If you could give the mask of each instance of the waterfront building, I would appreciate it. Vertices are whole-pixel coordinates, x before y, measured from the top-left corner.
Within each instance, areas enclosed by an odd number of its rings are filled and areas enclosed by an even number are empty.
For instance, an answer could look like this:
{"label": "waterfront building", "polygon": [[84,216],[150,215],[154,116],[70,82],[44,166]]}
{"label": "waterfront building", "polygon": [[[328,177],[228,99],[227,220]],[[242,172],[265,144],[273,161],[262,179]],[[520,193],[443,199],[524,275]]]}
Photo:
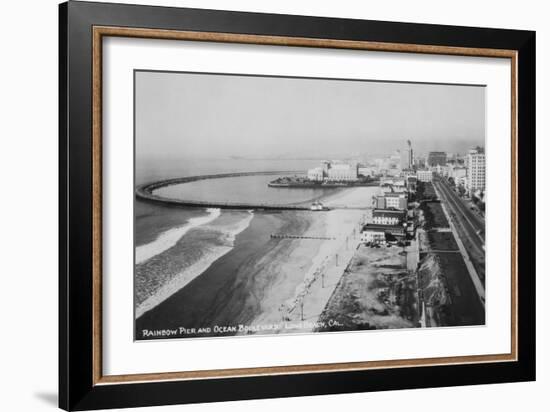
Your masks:
{"label": "waterfront building", "polygon": [[413,151],[411,143],[410,139],[409,141],[408,139],[406,148],[401,151],[400,153],[401,159],[400,160],[401,169],[409,169],[413,168],[414,162]]}
{"label": "waterfront building", "polygon": [[389,193],[385,193],[384,197],[385,199],[384,209],[390,209],[390,208],[403,210],[407,210],[407,203],[408,197],[407,193],[403,192],[391,192]]}
{"label": "waterfront building", "polygon": [[345,163],[338,163],[336,164],[331,164],[328,170],[328,177],[327,175],[328,180],[337,181],[356,181],[358,178],[357,167],[356,165],[352,165]]}
{"label": "waterfront building", "polygon": [[473,193],[478,190],[483,191],[485,190],[485,155],[481,149],[473,149],[469,151],[467,158],[467,189],[469,193]]}
{"label": "waterfront building", "polygon": [[441,166],[445,166],[445,165],[447,161],[447,155],[445,152],[433,151],[429,152],[427,161],[428,167]]}
{"label": "waterfront building", "polygon": [[315,167],[317,168],[310,169],[308,170],[307,175],[308,179],[312,181],[323,181],[324,179],[324,175],[323,168],[321,167]]}
{"label": "waterfront building", "polygon": [[406,180],[404,179],[399,179],[394,182],[394,187],[399,191],[404,191],[406,187]]}
{"label": "waterfront building", "polygon": [[406,235],[405,231],[405,227],[401,225],[387,225],[367,224],[363,226],[361,233],[361,243],[377,243],[385,241],[387,237],[402,238]]}
{"label": "waterfront building", "polygon": [[361,243],[375,243],[384,242],[386,237],[385,233],[385,229],[382,227],[371,227],[367,227],[370,225],[365,225],[361,233]]}
{"label": "waterfront building", "polygon": [[417,177],[418,181],[425,182],[431,182],[433,179],[433,171],[431,170],[417,170]]}
{"label": "waterfront building", "polygon": [[386,206],[385,196],[384,195],[380,195],[375,197],[373,203],[375,208],[384,209]]}
{"label": "waterfront building", "polygon": [[358,179],[357,164],[339,163],[324,161],[320,167],[313,168],[308,170],[307,175],[308,179],[312,181],[322,181],[326,180],[335,181],[355,181]]}
{"label": "waterfront building", "polygon": [[397,189],[401,189],[405,187],[405,180],[403,177],[397,176],[388,176],[380,178],[380,186],[383,187],[388,186],[393,187]]}
{"label": "waterfront building", "polygon": [[402,225],[405,220],[407,212],[405,210],[383,209],[374,209],[372,212],[372,223],[380,225]]}

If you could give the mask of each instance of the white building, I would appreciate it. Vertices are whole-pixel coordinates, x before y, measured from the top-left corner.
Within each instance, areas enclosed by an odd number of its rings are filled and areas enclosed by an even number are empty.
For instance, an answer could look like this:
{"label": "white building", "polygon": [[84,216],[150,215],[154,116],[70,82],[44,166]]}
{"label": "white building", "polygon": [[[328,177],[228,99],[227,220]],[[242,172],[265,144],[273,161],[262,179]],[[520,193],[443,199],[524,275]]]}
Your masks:
{"label": "white building", "polygon": [[383,208],[390,209],[394,209],[407,210],[407,193],[401,192],[393,192],[391,193],[385,193],[384,198],[385,196],[385,207]]}
{"label": "white building", "polygon": [[400,165],[402,170],[405,169],[409,169],[413,167],[414,163],[414,158],[412,146],[410,140],[407,141],[407,145],[400,153]]}
{"label": "white building", "polygon": [[480,153],[477,149],[473,149],[469,151],[467,159],[467,188],[468,192],[472,193],[479,190],[485,190],[485,153]]}
{"label": "white building", "polygon": [[362,230],[361,235],[361,243],[373,243],[384,242],[386,237],[384,228],[376,227],[370,227]]}
{"label": "white building", "polygon": [[321,167],[315,167],[317,168],[310,169],[308,170],[307,175],[308,179],[314,181],[323,181],[324,177],[323,168]]}
{"label": "white building", "polygon": [[429,170],[417,170],[416,174],[418,181],[425,182],[431,182],[433,179],[433,171]]}
{"label": "white building", "polygon": [[322,181],[326,180],[333,181],[354,181],[358,180],[358,169],[357,164],[339,163],[335,163],[328,161],[324,161],[320,167],[312,168],[307,171],[307,176],[310,181]]}
{"label": "white building", "polygon": [[402,210],[382,209],[374,209],[372,212],[372,223],[378,225],[390,225],[394,226],[396,225],[400,225],[405,221],[406,211]]}
{"label": "white building", "polygon": [[335,164],[331,164],[328,170],[328,180],[337,181],[354,181],[358,179],[357,167],[356,165],[352,165],[345,163],[337,163]]}

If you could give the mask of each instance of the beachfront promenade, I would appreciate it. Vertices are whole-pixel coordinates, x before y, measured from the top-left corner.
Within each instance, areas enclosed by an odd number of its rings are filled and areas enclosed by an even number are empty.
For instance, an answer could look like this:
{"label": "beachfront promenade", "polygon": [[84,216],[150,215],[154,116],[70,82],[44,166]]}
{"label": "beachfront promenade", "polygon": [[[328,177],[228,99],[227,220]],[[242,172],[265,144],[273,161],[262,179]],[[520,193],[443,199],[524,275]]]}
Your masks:
{"label": "beachfront promenade", "polygon": [[[364,217],[361,213],[356,216],[358,221],[347,225],[347,231],[339,236],[329,238],[335,241],[325,250],[325,254],[322,260],[317,262],[309,273],[305,277],[303,282],[298,289],[295,296],[282,305],[280,309],[283,321],[294,323],[305,322],[299,329],[314,331],[316,324],[340,280],[347,269],[360,243],[360,234],[357,228]],[[335,211],[329,213],[341,213]]]}

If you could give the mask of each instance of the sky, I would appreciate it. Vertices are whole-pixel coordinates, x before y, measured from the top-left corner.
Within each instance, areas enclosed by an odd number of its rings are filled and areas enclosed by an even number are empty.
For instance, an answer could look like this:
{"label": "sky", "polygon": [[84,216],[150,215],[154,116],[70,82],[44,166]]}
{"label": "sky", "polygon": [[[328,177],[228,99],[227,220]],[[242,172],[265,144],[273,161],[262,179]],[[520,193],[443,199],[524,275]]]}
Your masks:
{"label": "sky", "polygon": [[249,158],[342,158],[380,156],[404,147],[409,138],[416,153],[425,153],[432,150],[463,153],[473,146],[484,146],[485,134],[485,88],[481,86],[447,85],[338,80],[137,71],[135,77],[136,155],[137,159],[188,158],[225,158],[234,156]]}

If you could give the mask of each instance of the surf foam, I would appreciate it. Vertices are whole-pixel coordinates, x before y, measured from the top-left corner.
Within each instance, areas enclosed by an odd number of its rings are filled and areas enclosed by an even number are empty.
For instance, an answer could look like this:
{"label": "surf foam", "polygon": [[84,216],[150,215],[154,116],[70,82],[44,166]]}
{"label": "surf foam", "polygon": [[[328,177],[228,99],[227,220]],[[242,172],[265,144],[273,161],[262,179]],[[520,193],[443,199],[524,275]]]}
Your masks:
{"label": "surf foam", "polygon": [[135,254],[135,263],[140,264],[163,252],[176,245],[177,242],[190,230],[197,227],[210,223],[220,216],[221,212],[220,208],[207,208],[208,215],[192,218],[184,225],[168,230],[162,233],[153,241],[147,244],[136,247]]}
{"label": "surf foam", "polygon": [[249,212],[245,218],[233,224],[216,228],[223,236],[224,244],[209,247],[201,258],[174,276],[166,283],[136,307],[135,315],[136,319],[148,311],[154,308],[184,287],[207,270],[215,261],[233,249],[236,236],[248,227],[253,217],[253,211],[247,211]]}

